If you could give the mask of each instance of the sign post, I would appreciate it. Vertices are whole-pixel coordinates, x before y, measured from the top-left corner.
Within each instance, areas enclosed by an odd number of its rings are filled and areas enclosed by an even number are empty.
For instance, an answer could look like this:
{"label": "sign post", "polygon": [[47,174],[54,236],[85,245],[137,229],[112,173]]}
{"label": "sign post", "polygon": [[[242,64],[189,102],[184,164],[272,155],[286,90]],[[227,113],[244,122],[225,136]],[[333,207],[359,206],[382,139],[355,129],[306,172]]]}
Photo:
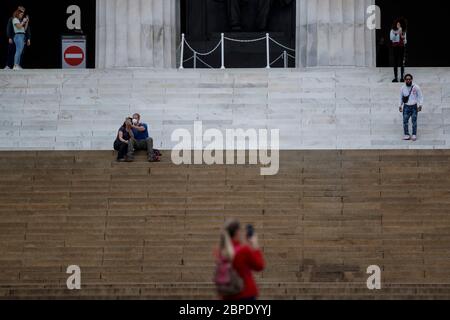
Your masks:
{"label": "sign post", "polygon": [[63,35],[62,38],[62,69],[86,69],[86,36],[82,35]]}

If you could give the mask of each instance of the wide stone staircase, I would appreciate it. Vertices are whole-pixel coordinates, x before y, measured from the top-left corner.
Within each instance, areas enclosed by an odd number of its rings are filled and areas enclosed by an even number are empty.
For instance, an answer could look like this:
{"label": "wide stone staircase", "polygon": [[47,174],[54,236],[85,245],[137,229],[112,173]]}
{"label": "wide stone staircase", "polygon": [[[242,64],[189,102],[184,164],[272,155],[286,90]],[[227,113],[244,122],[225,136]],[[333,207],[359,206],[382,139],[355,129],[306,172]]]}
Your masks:
{"label": "wide stone staircase", "polygon": [[[258,166],[176,166],[170,163],[170,152],[164,152],[163,163],[147,163],[143,154],[133,163],[116,163],[112,151],[10,151],[0,153],[0,298],[5,299],[53,298],[68,299],[92,298],[99,299],[215,299],[214,288],[211,281],[214,268],[213,253],[217,246],[220,230],[227,217],[238,217],[244,224],[253,223],[258,233],[267,264],[266,270],[256,277],[264,299],[419,299],[450,298],[450,150],[364,150],[320,151],[281,151],[280,173],[276,176],[261,176]],[[366,288],[367,268],[377,264],[382,270],[382,290],[372,292]],[[81,290],[69,291],[66,286],[66,268],[77,264],[81,269]]]}
{"label": "wide stone staircase", "polygon": [[204,129],[213,128],[223,131],[234,128],[251,129],[280,129],[280,147],[285,150],[398,149],[448,149],[450,145],[450,68],[408,69],[422,88],[425,96],[424,112],[419,115],[419,141],[413,144],[402,141],[402,115],[398,112],[400,84],[391,84],[392,70],[380,68],[315,68],[302,70],[292,69],[162,70],[136,69],[98,70],[48,70],[0,71],[0,134],[7,139],[0,139],[0,150],[110,150],[115,135],[124,118],[135,112],[140,112],[147,123],[158,148],[170,149],[178,142],[170,141],[173,130],[184,128],[192,130],[195,120],[203,122]]}

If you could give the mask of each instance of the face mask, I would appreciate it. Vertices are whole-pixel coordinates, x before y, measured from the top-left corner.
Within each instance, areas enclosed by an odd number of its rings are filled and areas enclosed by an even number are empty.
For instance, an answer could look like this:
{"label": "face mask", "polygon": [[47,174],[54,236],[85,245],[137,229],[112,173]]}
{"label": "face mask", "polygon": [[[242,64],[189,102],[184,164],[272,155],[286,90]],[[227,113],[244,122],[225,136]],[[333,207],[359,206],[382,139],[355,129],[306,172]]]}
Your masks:
{"label": "face mask", "polygon": [[138,120],[137,119],[133,119],[133,121],[132,121],[134,125],[137,125],[138,124]]}
{"label": "face mask", "polygon": [[413,86],[412,85],[412,82],[408,83],[405,84],[409,87]]}

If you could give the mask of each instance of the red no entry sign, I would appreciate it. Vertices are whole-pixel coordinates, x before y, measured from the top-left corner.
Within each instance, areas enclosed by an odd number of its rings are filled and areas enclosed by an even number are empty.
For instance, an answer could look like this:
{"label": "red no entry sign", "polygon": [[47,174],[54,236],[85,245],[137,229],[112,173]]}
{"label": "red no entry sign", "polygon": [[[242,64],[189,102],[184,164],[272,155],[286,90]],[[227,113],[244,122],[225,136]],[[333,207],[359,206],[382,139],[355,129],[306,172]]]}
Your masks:
{"label": "red no entry sign", "polygon": [[64,55],[64,59],[67,64],[71,66],[79,66],[84,61],[85,55],[83,49],[77,46],[70,46],[65,50]]}

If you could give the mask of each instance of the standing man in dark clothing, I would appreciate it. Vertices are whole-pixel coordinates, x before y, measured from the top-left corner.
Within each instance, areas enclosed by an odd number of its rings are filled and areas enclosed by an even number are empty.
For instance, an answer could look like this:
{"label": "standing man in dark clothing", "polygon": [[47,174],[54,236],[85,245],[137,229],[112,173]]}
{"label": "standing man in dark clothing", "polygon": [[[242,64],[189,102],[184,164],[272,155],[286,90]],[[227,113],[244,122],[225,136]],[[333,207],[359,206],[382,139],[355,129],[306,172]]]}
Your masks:
{"label": "standing man in dark clothing", "polygon": [[[15,57],[16,47],[14,41],[15,33],[13,25],[13,17],[10,17],[7,24],[6,33],[8,40],[8,46],[7,59],[5,69],[12,69],[14,65],[14,55]],[[31,30],[29,25],[25,33],[25,41],[27,46],[31,46]],[[22,6],[18,6],[18,10],[25,12],[25,8]]]}

